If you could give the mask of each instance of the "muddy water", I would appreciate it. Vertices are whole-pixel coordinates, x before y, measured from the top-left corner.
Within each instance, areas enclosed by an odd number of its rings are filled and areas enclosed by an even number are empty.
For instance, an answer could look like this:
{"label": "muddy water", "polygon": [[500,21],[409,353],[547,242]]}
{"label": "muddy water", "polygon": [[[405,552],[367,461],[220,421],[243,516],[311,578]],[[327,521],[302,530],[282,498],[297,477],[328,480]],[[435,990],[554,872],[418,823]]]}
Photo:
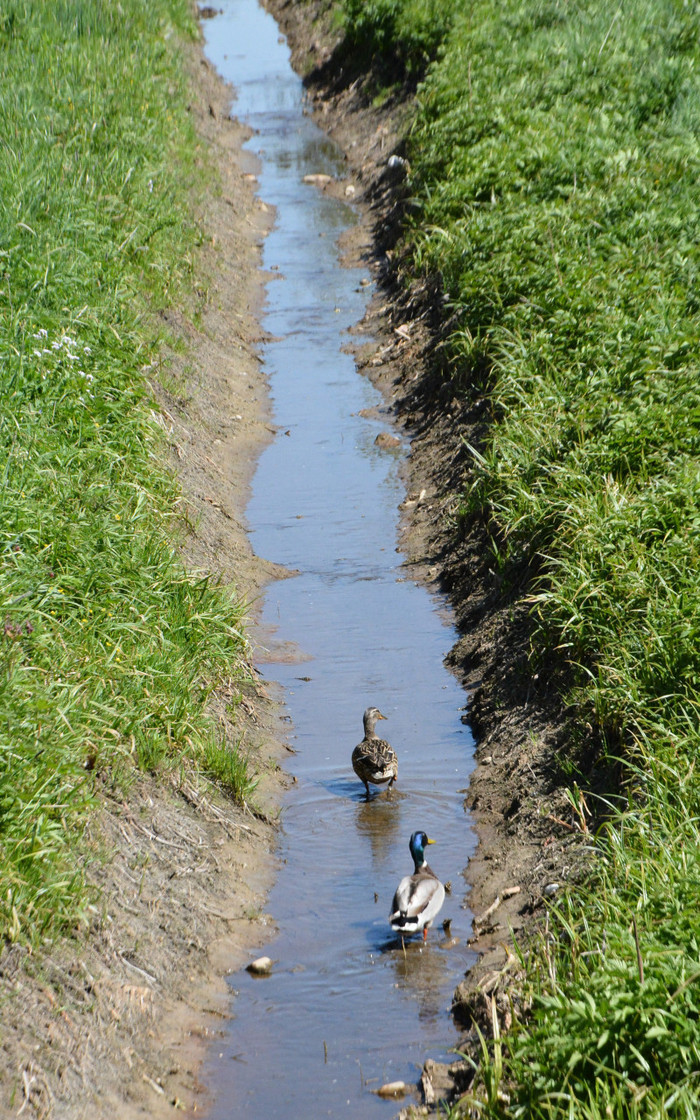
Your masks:
{"label": "muddy water", "polygon": [[[216,0],[223,12],[203,25],[208,57],[238,92],[233,111],[256,131],[248,146],[261,158],[260,198],[276,209],[276,223],[264,246],[264,265],[275,275],[268,285],[264,325],[274,338],[263,350],[280,434],[260,460],[248,516],[256,552],[300,573],[267,590],[259,639],[264,674],[282,684],[291,721],[292,772],[297,780],[284,803],[279,878],[266,907],[271,917],[270,941],[259,949],[276,961],[272,976],[255,980],[245,972],[232,976],[232,1016],[203,1073],[213,1099],[212,1120],[393,1116],[397,1106],[371,1092],[389,1080],[415,1081],[425,1056],[448,1059],[457,1037],[449,1013],[452,991],[473,958],[465,943],[470,921],[461,871],[475,846],[460,794],[471,770],[473,742],[460,718],[464,696],[442,662],[454,638],[444,605],[408,579],[396,548],[398,503],[405,497],[398,472],[402,454],[378,449],[375,436],[387,427],[379,395],[345,352],[348,329],[362,318],[371,288],[367,271],[340,267],[336,239],[355,219],[351,209],[302,181],[307,173],[343,174],[343,158],[305,113],[303,92],[275,23],[253,0]],[[436,839],[430,864],[453,887],[427,944],[409,940],[404,953],[386,922],[398,878],[413,869],[407,840],[419,827]],[[380,706],[388,721],[378,726],[399,753],[399,782],[392,792],[377,791],[368,804],[350,765],[351,748],[362,738],[362,713],[369,704]],[[449,941],[439,925],[444,916],[453,919]]]}

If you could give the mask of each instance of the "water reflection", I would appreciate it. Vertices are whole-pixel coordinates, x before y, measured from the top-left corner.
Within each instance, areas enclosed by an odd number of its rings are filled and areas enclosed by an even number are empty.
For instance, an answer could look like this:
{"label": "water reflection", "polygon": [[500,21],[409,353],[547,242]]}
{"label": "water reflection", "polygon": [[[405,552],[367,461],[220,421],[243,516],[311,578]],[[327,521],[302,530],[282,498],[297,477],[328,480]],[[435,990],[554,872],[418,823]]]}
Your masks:
{"label": "water reflection", "polygon": [[[420,827],[437,840],[436,873],[457,883],[472,843],[459,792],[472,766],[472,740],[460,720],[463,695],[442,664],[453,637],[426,591],[404,578],[396,552],[397,507],[404,497],[396,454],[376,445],[382,402],[368,380],[358,375],[343,332],[363,317],[368,291],[366,269],[341,269],[334,239],[354,219],[348,207],[302,179],[308,173],[342,174],[343,158],[304,113],[303,92],[273,21],[251,0],[217,0],[224,13],[204,23],[208,56],[239,92],[235,111],[255,130],[250,145],[263,159],[259,195],[277,210],[275,226],[264,244],[264,266],[278,277],[267,289],[264,327],[275,338],[263,351],[280,435],[260,458],[247,515],[256,552],[300,574],[266,589],[263,639],[294,724],[294,782],[284,804],[280,877],[266,905],[280,933],[256,952],[281,962],[264,985],[236,975],[235,1015],[210,1060],[207,1076],[214,1100],[210,1120],[299,1120],[308,1116],[388,1120],[396,1106],[367,1092],[367,1082],[413,1079],[424,1057],[446,1058],[457,1037],[447,1009],[464,960],[449,949],[439,927],[401,947],[387,919],[396,885],[409,869],[408,837]],[[399,757],[398,788],[373,791],[369,803],[351,765],[351,752],[362,736],[362,711],[375,702],[390,720],[382,727]],[[463,938],[470,920],[455,898],[443,908]]]}
{"label": "water reflection", "polygon": [[380,790],[372,794],[370,802],[365,799],[363,787],[359,781],[356,783],[360,789],[361,799],[355,807],[355,821],[358,833],[369,842],[373,866],[377,868],[386,866],[386,856],[396,842],[398,830],[401,826],[401,818],[396,806],[404,796],[397,788]]}
{"label": "water reflection", "polygon": [[441,994],[454,966],[454,961],[449,953],[439,948],[436,931],[432,930],[428,932],[428,942],[424,944],[422,937],[415,939],[407,939],[397,947],[396,940],[392,941],[391,961],[397,988],[408,998],[417,1000],[419,1020],[423,1023],[434,1023],[445,1016],[445,1006]]}

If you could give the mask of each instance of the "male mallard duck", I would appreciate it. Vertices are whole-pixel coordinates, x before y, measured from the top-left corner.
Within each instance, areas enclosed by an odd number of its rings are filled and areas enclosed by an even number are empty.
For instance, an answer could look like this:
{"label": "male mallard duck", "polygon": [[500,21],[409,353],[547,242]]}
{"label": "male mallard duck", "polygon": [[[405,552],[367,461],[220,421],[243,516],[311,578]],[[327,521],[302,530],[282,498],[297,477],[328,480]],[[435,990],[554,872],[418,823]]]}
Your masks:
{"label": "male mallard duck", "polygon": [[435,842],[423,832],[418,830],[411,835],[409,846],[414,862],[414,873],[402,879],[395,893],[389,918],[392,929],[403,934],[423,931],[423,939],[427,940],[427,930],[443,905],[446,889],[425,861],[424,847]]}
{"label": "male mallard duck", "polygon": [[389,788],[397,778],[398,770],[398,760],[395,752],[388,742],[377,737],[374,730],[376,721],[387,719],[376,707],[369,707],[364,713],[363,719],[364,729],[364,740],[354,748],[352,755],[352,767],[365,786],[368,801],[370,796],[368,783],[379,784],[389,783]]}

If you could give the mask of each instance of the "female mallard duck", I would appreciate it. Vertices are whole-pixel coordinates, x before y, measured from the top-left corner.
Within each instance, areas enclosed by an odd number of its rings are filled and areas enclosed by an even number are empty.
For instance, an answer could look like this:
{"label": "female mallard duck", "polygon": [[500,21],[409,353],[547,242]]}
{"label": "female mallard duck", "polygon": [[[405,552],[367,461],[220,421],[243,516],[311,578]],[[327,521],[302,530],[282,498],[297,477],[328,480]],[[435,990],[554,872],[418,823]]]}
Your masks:
{"label": "female mallard duck", "polygon": [[376,707],[370,707],[364,713],[363,719],[364,727],[364,740],[354,748],[352,755],[352,767],[365,786],[367,798],[369,800],[369,782],[379,785],[389,782],[389,789],[397,778],[398,770],[398,760],[395,752],[388,742],[377,737],[374,730],[376,721],[387,719]]}
{"label": "female mallard duck", "polygon": [[403,934],[423,931],[423,939],[427,940],[427,931],[443,905],[446,889],[425,861],[424,847],[435,842],[423,832],[418,830],[411,835],[409,846],[414,862],[414,873],[402,879],[395,893],[389,918],[392,929]]}

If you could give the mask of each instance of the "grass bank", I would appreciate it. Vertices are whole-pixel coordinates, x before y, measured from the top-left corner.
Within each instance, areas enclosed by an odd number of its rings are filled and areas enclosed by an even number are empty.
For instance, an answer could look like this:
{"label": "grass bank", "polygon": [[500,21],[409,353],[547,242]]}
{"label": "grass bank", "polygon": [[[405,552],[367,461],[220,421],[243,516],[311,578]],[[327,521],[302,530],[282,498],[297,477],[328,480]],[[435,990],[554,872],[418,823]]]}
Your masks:
{"label": "grass bank", "polygon": [[622,759],[623,786],[610,792],[610,818],[591,842],[595,867],[585,888],[566,891],[550,912],[550,935],[528,958],[531,1011],[499,1045],[469,1108],[488,1116],[564,1118],[696,1116],[700,1108],[700,1010],[697,891],[700,880],[699,785],[694,773],[700,744],[700,376],[698,177],[700,170],[700,17],[696,6],[660,0],[611,7],[595,0],[573,5],[557,0],[453,0],[442,5],[438,36],[428,0],[347,1],[348,43],[387,83],[423,73],[408,143],[412,204],[402,246],[407,272],[439,278],[449,327],[441,359],[442,374],[460,393],[486,401],[491,419],[487,441],[472,449],[473,471],[460,516],[483,520],[502,579],[526,583],[537,625],[531,663],[554,650],[567,667],[582,740],[595,730],[606,756]]}
{"label": "grass bank", "polygon": [[135,767],[153,770],[190,763],[224,780],[242,797],[250,787],[244,763],[220,744],[206,714],[207,697],[218,678],[243,674],[245,645],[241,605],[202,574],[185,572],[172,546],[179,529],[178,491],[165,465],[167,450],[148,380],[159,363],[158,311],[179,297],[195,308],[191,273],[199,236],[189,204],[198,146],[187,112],[187,80],[178,43],[196,33],[188,0],[124,0],[116,6],[93,0],[6,0],[0,12],[0,448],[0,931],[5,939],[36,941],[88,921],[92,902],[83,874],[81,837],[103,789],[127,782]]}

